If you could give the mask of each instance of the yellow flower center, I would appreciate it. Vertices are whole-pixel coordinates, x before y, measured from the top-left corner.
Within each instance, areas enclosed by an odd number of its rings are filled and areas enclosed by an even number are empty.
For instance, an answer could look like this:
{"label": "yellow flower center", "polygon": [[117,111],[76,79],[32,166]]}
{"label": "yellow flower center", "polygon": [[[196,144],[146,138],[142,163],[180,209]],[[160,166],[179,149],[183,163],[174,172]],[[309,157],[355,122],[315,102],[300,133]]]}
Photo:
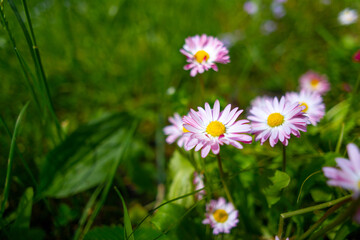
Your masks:
{"label": "yellow flower center", "polygon": [[224,124],[218,121],[213,121],[209,123],[206,129],[206,132],[212,136],[214,137],[218,137],[226,132],[226,128],[225,128]]}
{"label": "yellow flower center", "polygon": [[279,126],[284,122],[284,116],[279,113],[273,113],[268,116],[267,123],[270,127],[274,127]]}
{"label": "yellow flower center", "polygon": [[305,106],[305,109],[302,110],[302,112],[306,113],[308,109],[308,105],[304,102],[299,102],[300,106]]}
{"label": "yellow flower center", "polygon": [[358,187],[360,190],[360,179],[358,182]]}
{"label": "yellow flower center", "polygon": [[206,51],[202,50],[198,51],[194,56],[195,58],[198,63],[202,63],[205,59],[206,62],[209,58],[209,54]]}
{"label": "yellow flower center", "polygon": [[213,214],[214,219],[218,222],[222,223],[226,222],[226,221],[228,218],[228,213],[223,209],[217,209]]}
{"label": "yellow flower center", "polygon": [[182,129],[183,133],[189,132],[191,131],[187,130],[184,126]]}
{"label": "yellow flower center", "polygon": [[313,88],[316,88],[320,81],[318,79],[314,78],[315,79],[312,79],[310,83]]}

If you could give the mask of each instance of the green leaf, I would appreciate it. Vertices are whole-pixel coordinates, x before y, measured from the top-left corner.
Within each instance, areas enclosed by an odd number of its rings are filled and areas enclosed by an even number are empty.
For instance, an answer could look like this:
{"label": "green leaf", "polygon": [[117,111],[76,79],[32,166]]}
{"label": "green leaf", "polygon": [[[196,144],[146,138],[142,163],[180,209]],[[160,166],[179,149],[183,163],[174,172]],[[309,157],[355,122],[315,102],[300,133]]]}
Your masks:
{"label": "green leaf", "polygon": [[[193,167],[186,158],[185,158],[177,151],[175,151],[170,161],[170,165],[169,167],[170,173],[173,177],[169,190],[167,197],[169,199],[173,199],[186,194],[190,192],[194,191],[194,187],[192,183],[192,179],[194,171]],[[194,202],[194,196],[188,196],[190,197],[183,198],[175,202],[178,204],[180,204],[186,207],[190,207]]]}
{"label": "green leaf", "polygon": [[186,209],[182,206],[177,204],[172,203],[168,203],[159,209],[151,221],[159,230],[163,232],[168,230],[172,227],[177,224],[184,214]]}
{"label": "green leaf", "polygon": [[165,234],[160,231],[149,226],[144,226],[140,228],[134,233],[134,234],[137,240],[169,240],[169,239]]}
{"label": "green leaf", "polygon": [[40,179],[39,189],[37,197],[40,198],[45,196],[49,196],[59,198],[67,197],[95,186],[105,181],[109,171],[117,157],[119,148],[124,140],[124,136],[130,128],[130,124],[134,121],[128,121],[131,117],[125,113],[120,113],[107,116],[81,127],[64,140],[65,141],[48,154],[46,161],[42,169]]}
{"label": "green leaf", "polygon": [[315,202],[324,202],[329,201],[333,198],[332,194],[319,188],[312,188],[310,191],[310,193],[312,197]]}
{"label": "green leaf", "polygon": [[123,235],[124,235],[124,231],[123,227],[115,226],[117,227],[103,226],[101,227],[96,227],[91,230],[85,235],[84,240],[124,240]]}
{"label": "green leaf", "polygon": [[289,175],[284,172],[276,170],[274,175],[269,177],[268,179],[269,181],[267,186],[262,189],[264,193],[268,203],[269,208],[270,207],[274,204],[278,202],[280,199],[281,190],[289,185],[290,181],[290,179]]}
{"label": "green leaf", "polygon": [[25,190],[25,192],[21,198],[17,209],[17,217],[13,225],[12,226],[12,230],[16,231],[20,229],[28,229],[30,225],[30,222],[32,210],[33,198],[34,192],[32,188],[30,187]]}
{"label": "green leaf", "polygon": [[129,216],[127,208],[124,200],[121,194],[117,188],[115,186],[115,191],[116,191],[118,195],[121,200],[123,206],[124,216],[124,225],[125,229],[124,234],[124,239],[135,240],[134,238],[131,221]]}

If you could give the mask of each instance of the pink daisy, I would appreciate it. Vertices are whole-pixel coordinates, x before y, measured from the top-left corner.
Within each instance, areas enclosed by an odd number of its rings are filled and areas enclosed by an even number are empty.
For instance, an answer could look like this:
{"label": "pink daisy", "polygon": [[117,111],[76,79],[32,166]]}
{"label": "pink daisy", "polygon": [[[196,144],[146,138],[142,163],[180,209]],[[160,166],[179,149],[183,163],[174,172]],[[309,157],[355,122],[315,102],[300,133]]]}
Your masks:
{"label": "pink daisy", "polygon": [[250,127],[248,120],[243,120],[235,121],[244,110],[238,110],[237,107],[231,110],[231,104],[227,105],[224,110],[220,112],[220,104],[217,99],[212,110],[208,103],[205,103],[205,109],[199,107],[197,112],[191,109],[188,115],[183,118],[184,126],[189,132],[189,133],[184,134],[190,138],[185,145],[185,149],[189,150],[195,147],[195,152],[201,149],[201,155],[204,159],[212,149],[213,154],[219,154],[220,146],[224,144],[231,145],[241,150],[244,147],[238,142],[248,143],[252,143],[252,137],[243,133],[250,133]]}
{"label": "pink daisy", "polygon": [[321,75],[313,71],[308,71],[300,77],[299,82],[300,82],[301,90],[311,91],[316,92],[322,95],[329,91],[330,89],[330,83],[329,83],[326,75]]}
{"label": "pink daisy", "polygon": [[[201,173],[194,172],[194,174],[193,183],[195,187],[195,191],[198,190],[199,190],[205,187],[204,182],[204,175]],[[195,198],[198,200],[204,199],[203,198],[206,193],[205,190],[201,190],[195,194]]]}
{"label": "pink daisy", "polygon": [[272,101],[272,98],[268,96],[259,96],[257,97],[251,101],[250,105],[252,106],[250,107],[263,107],[265,106],[265,102],[268,101]]}
{"label": "pink daisy", "polygon": [[247,119],[251,120],[252,133],[256,135],[255,140],[260,141],[262,145],[268,138],[271,146],[273,147],[279,140],[286,146],[288,145],[288,140],[291,134],[295,135],[296,137],[300,137],[300,131],[306,132],[306,127],[308,119],[305,115],[303,111],[305,108],[305,106],[301,106],[297,103],[290,104],[290,103],[285,101],[285,97],[282,97],[279,102],[277,96],[271,101],[266,101],[265,106],[261,107],[254,107],[250,109],[250,115]]}
{"label": "pink daisy", "polygon": [[187,70],[191,69],[190,75],[193,77],[198,73],[203,73],[211,68],[216,71],[218,71],[218,66],[214,63],[220,63],[225,64],[230,62],[230,58],[228,54],[228,50],[221,41],[214,37],[203,34],[202,36],[197,35],[193,37],[189,37],[185,40],[185,44],[180,52],[187,57],[188,64],[184,66],[184,69]]}
{"label": "pink daisy", "polygon": [[323,170],[324,174],[328,179],[327,184],[333,186],[338,186],[343,188],[349,190],[353,191],[353,197],[355,198],[359,197],[360,193],[360,153],[358,148],[355,144],[351,143],[347,145],[347,149],[348,155],[350,160],[343,158],[336,158],[336,163],[340,169],[331,167],[324,167]]}
{"label": "pink daisy", "polygon": [[211,200],[209,204],[206,205],[206,211],[205,216],[207,217],[203,220],[202,224],[209,224],[213,229],[213,234],[216,235],[220,233],[230,233],[230,230],[237,225],[238,221],[238,212],[234,207],[232,203],[226,203],[226,200],[222,197],[220,197],[217,201],[215,200]]}
{"label": "pink daisy", "polygon": [[169,136],[166,138],[166,142],[169,144],[171,144],[175,142],[177,139],[177,143],[179,147],[183,147],[189,138],[183,134],[186,132],[188,132],[183,126],[183,122],[181,117],[177,112],[176,114],[175,112],[174,117],[169,117],[169,122],[173,125],[166,126],[163,130],[166,136],[167,135]]}
{"label": "pink daisy", "polygon": [[316,126],[318,122],[322,119],[325,114],[325,106],[322,99],[321,95],[315,92],[306,91],[302,90],[300,93],[294,92],[286,93],[286,100],[290,102],[291,103],[297,103],[306,107],[303,111],[308,118],[309,119],[309,123],[315,126]]}
{"label": "pink daisy", "polygon": [[360,50],[359,50],[354,54],[353,59],[353,61],[356,62],[360,62]]}

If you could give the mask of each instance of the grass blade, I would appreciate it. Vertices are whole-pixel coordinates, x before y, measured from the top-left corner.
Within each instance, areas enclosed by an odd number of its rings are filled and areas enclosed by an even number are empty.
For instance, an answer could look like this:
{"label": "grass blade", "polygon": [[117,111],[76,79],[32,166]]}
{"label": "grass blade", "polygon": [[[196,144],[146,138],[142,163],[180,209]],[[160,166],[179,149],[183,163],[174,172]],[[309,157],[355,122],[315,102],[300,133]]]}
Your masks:
{"label": "grass blade", "polygon": [[11,174],[15,149],[16,143],[16,139],[19,129],[20,123],[27,108],[29,104],[29,102],[25,104],[25,105],[20,112],[15,124],[14,131],[12,137],[9,154],[8,161],[5,184],[3,193],[3,197],[1,202],[0,211],[0,216],[1,218],[5,210],[5,205],[7,201],[9,195],[10,185]]}
{"label": "grass blade", "polygon": [[122,202],[124,213],[124,239],[127,240],[135,240],[133,233],[131,221],[129,216],[125,202],[120,192],[117,188],[118,187],[114,187],[114,188]]}

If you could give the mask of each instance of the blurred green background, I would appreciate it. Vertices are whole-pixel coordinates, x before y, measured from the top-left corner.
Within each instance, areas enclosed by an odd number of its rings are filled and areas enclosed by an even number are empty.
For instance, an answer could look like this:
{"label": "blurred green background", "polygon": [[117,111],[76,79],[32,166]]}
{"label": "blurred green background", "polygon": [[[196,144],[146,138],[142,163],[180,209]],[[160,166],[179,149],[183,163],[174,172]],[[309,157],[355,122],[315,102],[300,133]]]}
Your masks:
{"label": "blurred green background", "polygon": [[[125,140],[126,132],[135,124],[137,129],[125,157],[115,175],[115,182],[131,206],[139,206],[139,216],[143,216],[144,206],[154,201],[158,193],[158,183],[166,183],[166,161],[174,151],[174,146],[165,146],[162,128],[168,124],[167,118],[175,112],[186,114],[189,109],[203,104],[199,99],[198,76],[193,78],[183,68],[186,59],[179,51],[187,37],[205,33],[230,42],[229,52],[231,63],[219,66],[219,72],[210,71],[202,74],[205,84],[205,97],[207,101],[221,100],[223,107],[228,102],[247,110],[251,100],[260,94],[278,95],[297,90],[299,76],[310,69],[328,76],[332,88],[325,98],[328,110],[348,97],[355,84],[360,67],[350,59],[360,46],[359,30],[360,22],[347,26],[339,25],[337,18],[339,12],[347,7],[360,10],[360,0],[331,1],[329,5],[320,0],[288,1],[284,4],[286,12],[284,18],[276,18],[271,11],[271,1],[254,1],[260,5],[258,14],[250,15],[243,10],[244,1],[227,0],[207,1],[203,0],[183,1],[178,0],[136,1],[125,0],[117,1],[32,0],[27,3],[56,115],[66,136],[73,136],[69,141],[59,147],[60,140],[56,136],[55,124],[48,110],[37,108],[6,31],[3,27],[0,32],[0,70],[1,82],[0,95],[1,117],[12,132],[19,112],[26,102],[30,100],[17,141],[18,149],[40,186],[36,186],[20,160],[21,156],[15,154],[10,194],[7,211],[15,210],[25,189],[30,186],[40,190],[35,194],[31,227],[42,228],[47,239],[68,239],[75,231],[83,209],[96,186],[102,185],[114,160],[110,160],[86,174],[91,181],[71,192],[81,180],[68,185],[68,193],[59,184],[66,179],[73,179],[82,168],[76,160],[68,160],[76,154],[87,157],[86,167],[94,155],[98,154],[106,159],[116,159],[118,148]],[[35,75],[34,64],[22,30],[7,1],[1,1],[11,31],[19,51]],[[111,190],[104,206],[94,225],[109,225],[117,223],[122,213],[116,193]],[[5,128],[0,127],[0,186],[4,186],[8,156],[11,140]],[[342,119],[328,127],[337,130],[320,144],[325,151],[335,149]],[[269,20],[276,25],[275,32],[265,33],[264,23]],[[26,23],[24,9],[20,2],[14,1],[19,12]],[[48,203],[53,212],[44,210],[46,203],[39,200],[46,196],[51,197]],[[355,130],[359,133],[359,121],[355,119],[348,132]],[[345,137],[344,143],[359,138],[354,135]],[[56,176],[55,180],[46,175],[44,170]],[[98,147],[100,153],[88,153]],[[319,129],[314,136],[322,135]]]}

